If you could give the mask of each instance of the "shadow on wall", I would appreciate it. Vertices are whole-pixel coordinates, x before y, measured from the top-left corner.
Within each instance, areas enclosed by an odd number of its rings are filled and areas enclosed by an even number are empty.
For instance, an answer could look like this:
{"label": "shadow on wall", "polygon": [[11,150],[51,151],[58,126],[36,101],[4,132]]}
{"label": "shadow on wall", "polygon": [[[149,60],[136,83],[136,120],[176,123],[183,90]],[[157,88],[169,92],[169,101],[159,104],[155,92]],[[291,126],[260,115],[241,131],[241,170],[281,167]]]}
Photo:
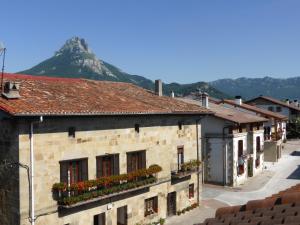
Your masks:
{"label": "shadow on wall", "polygon": [[300,165],[298,165],[298,168],[291,173],[287,178],[288,179],[295,179],[300,180]]}
{"label": "shadow on wall", "polygon": [[294,151],[289,155],[294,156],[300,156],[300,151]]}

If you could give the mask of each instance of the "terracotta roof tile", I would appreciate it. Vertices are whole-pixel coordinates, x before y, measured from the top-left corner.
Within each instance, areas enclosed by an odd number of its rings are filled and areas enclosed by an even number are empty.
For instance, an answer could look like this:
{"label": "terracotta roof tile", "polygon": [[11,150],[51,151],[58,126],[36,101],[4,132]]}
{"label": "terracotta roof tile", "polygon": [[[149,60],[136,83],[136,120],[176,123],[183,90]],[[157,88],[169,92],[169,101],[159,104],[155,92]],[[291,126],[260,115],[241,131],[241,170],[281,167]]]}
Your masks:
{"label": "terracotta roof tile", "polygon": [[287,120],[289,119],[285,116],[281,114],[269,111],[269,110],[262,109],[258,107],[244,103],[243,103],[240,105],[237,104],[233,101],[235,100],[223,100],[219,103],[227,103],[236,107],[244,108],[244,109],[258,113],[264,116],[266,116],[281,120]]}
{"label": "terracotta roof tile", "polygon": [[208,218],[202,223],[197,225],[217,225],[221,224],[233,225],[237,224],[240,225],[244,224],[263,225],[286,224],[300,224],[300,183],[275,195],[269,197],[265,199],[249,201],[248,203],[242,206],[232,206],[220,208],[216,211],[215,218]]}
{"label": "terracotta roof tile", "polygon": [[6,99],[3,95],[0,99],[0,109],[16,116],[39,115],[106,115],[125,114],[129,115],[134,114],[206,114],[212,112],[199,106],[182,102],[165,96],[157,96],[152,92],[128,83],[89,80],[83,79],[55,78],[12,74],[5,74],[4,81],[17,81],[21,82],[20,87],[20,92],[21,98],[17,99]]}
{"label": "terracotta roof tile", "polygon": [[253,99],[246,101],[246,103],[251,103],[255,101],[255,100],[260,98],[271,102],[285,107],[296,110],[296,111],[300,111],[300,108],[289,104],[287,104],[284,102],[274,98],[267,96],[261,96],[257,97]]}
{"label": "terracotta roof tile", "polygon": [[[250,113],[242,112],[239,110],[227,107],[211,102],[209,102],[209,108],[214,114],[214,116],[240,124],[251,123],[264,122],[268,121],[267,119],[262,117],[251,114]],[[191,99],[185,98],[176,98],[185,102],[193,104],[197,104],[199,105],[201,104],[199,101]]]}

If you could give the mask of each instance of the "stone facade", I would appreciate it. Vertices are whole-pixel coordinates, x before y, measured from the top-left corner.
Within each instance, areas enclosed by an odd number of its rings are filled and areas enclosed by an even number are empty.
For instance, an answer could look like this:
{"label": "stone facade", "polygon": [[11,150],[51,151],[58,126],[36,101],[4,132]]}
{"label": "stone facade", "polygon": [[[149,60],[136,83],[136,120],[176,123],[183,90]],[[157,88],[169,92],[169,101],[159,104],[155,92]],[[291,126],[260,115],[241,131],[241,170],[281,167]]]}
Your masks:
{"label": "stone facade", "polygon": [[[197,116],[171,116],[163,115],[153,116],[127,116],[93,117],[44,117],[44,122],[35,124],[33,139],[35,166],[35,186],[34,184],[36,221],[36,225],[53,224],[64,224],[81,225],[93,224],[93,216],[104,212],[106,216],[106,224],[116,225],[117,208],[127,205],[128,224],[145,223],[156,221],[167,216],[167,194],[176,190],[176,210],[180,210],[196,202],[199,198],[200,183],[202,179],[201,174],[194,173],[189,178],[177,183],[171,183],[171,171],[176,169],[177,163],[177,146],[184,146],[184,161],[195,159],[201,155],[201,145],[197,146],[197,135],[201,137],[201,126],[196,124]],[[138,194],[109,203],[100,201],[92,205],[85,205],[75,209],[62,212],[58,209],[57,203],[53,198],[51,190],[53,183],[60,182],[60,161],[73,159],[88,158],[88,179],[96,179],[96,156],[119,153],[119,163],[120,173],[127,173],[126,153],[138,150],[146,150],[146,167],[156,163],[164,169],[158,175],[159,183],[151,187],[144,193]],[[2,217],[1,224],[20,224],[25,225],[29,224],[29,187],[27,171],[20,167],[11,174],[16,178],[13,184],[0,190],[0,194],[11,189],[12,194],[5,201],[10,203],[11,207],[6,205],[1,211],[7,210],[11,213],[3,213],[8,216],[5,221]],[[3,134],[3,126],[1,126],[1,143],[13,138],[13,146],[6,150],[5,156],[1,153],[1,160],[10,154],[11,160],[30,166],[30,143],[29,134],[30,120],[21,119],[15,120],[10,119],[10,126],[12,134],[8,135]],[[144,200],[154,196],[158,196],[158,213],[144,217]],[[195,198],[189,199],[189,186],[194,183]],[[68,137],[68,130],[71,126],[76,128],[75,137]],[[140,128],[139,134],[135,130],[135,124],[139,124]],[[182,124],[181,130],[178,125],[179,120]],[[11,214],[15,213],[13,219]]]}

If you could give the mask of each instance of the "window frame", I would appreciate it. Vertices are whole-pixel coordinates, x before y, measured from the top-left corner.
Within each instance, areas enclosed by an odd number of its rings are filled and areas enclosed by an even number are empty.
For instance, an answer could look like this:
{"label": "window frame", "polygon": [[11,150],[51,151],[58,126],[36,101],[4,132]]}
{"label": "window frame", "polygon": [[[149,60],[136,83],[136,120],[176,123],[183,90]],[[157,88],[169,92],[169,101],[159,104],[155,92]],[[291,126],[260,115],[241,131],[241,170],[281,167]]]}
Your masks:
{"label": "window frame", "polygon": [[194,193],[195,195],[194,191],[195,193],[194,188],[194,183],[190,184],[189,185],[189,199],[195,198],[194,197]]}
{"label": "window frame", "polygon": [[238,140],[238,157],[242,157],[244,152],[244,148],[243,145],[243,143],[244,145],[243,140]]}
{"label": "window frame", "polygon": [[177,159],[178,171],[182,170],[181,169],[181,166],[184,162],[184,146],[178,146],[177,149]]}
{"label": "window frame", "polygon": [[[116,154],[108,154],[96,156],[96,177],[98,178],[115,175],[119,175],[120,174],[119,163],[119,155],[118,153]],[[107,174],[104,169],[104,165],[107,165],[107,163],[110,163],[110,174]],[[105,161],[105,164],[102,163]]]}
{"label": "window frame", "polygon": [[[146,150],[141,150],[137,151],[129,152],[126,153],[127,163],[127,173],[133,172],[140,169],[145,169],[146,167]],[[135,162],[132,161],[135,160]]]}
{"label": "window frame", "polygon": [[[68,173],[70,170],[70,184],[88,180],[88,159],[87,157],[85,158],[79,158],[67,160],[63,160],[59,161],[60,169],[60,182],[67,183],[68,185]],[[73,163],[76,163],[77,182],[74,178],[71,177],[73,176],[72,171],[74,171],[73,168],[71,170],[71,166],[74,166]],[[67,169],[66,171],[64,170]]]}
{"label": "window frame", "polygon": [[261,143],[260,136],[257,136],[256,139],[256,150],[257,152],[261,151]]}
{"label": "window frame", "polygon": [[153,197],[145,199],[144,204],[144,216],[146,217],[150,215],[158,213],[158,196],[153,196]]}

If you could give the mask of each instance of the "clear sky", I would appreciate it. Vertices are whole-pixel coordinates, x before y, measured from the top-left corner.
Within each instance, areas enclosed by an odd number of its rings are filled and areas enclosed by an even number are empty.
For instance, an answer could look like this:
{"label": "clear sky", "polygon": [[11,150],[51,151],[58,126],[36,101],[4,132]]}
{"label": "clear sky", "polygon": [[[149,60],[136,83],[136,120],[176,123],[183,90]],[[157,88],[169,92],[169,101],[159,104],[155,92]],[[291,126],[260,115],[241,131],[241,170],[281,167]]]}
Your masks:
{"label": "clear sky", "polygon": [[82,1],[76,0],[0,0],[0,40],[5,43],[8,50],[6,67],[7,71],[14,72],[30,68],[43,60],[52,56],[64,43],[67,39],[73,36],[79,36],[85,38],[98,57],[116,66],[129,73],[142,75],[151,79],[161,78],[166,82],[174,82],[187,83],[199,81],[209,81],[221,78],[252,77],[272,76],[277,77],[287,77],[300,75],[300,0],[294,0],[158,0],[86,0]]}

